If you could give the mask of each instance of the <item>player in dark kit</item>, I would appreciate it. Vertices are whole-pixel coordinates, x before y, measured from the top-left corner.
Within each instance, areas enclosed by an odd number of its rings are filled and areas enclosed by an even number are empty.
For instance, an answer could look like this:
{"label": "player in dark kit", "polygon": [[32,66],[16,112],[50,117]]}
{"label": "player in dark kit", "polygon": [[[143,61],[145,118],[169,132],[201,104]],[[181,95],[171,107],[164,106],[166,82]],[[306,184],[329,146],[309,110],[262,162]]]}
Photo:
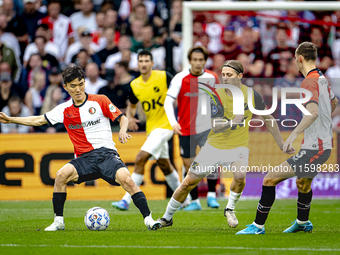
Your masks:
{"label": "player in dark kit", "polygon": [[85,75],[80,66],[73,65],[66,68],[62,74],[64,82],[63,86],[73,99],[59,105],[49,112],[44,115],[27,117],[9,117],[5,114],[0,112],[0,123],[13,123],[30,126],[40,126],[49,123],[53,125],[57,123],[63,123],[74,146],[75,158],[65,165],[57,172],[55,181],[53,197],[52,200],[55,214],[54,221],[45,231],[51,231],[64,230],[65,226],[63,215],[64,204],[66,199],[66,185],[70,180],[78,184],[85,181],[101,178],[113,185],[119,186],[120,184],[132,197],[133,201],[143,215],[145,225],[151,230],[155,230],[159,228],[160,224],[153,220],[144,193],[140,190],[132,179],[127,168],[120,158],[114,143],[112,137],[109,119],[113,121],[117,120],[120,124],[119,139],[120,143],[126,143],[128,139],[133,138],[127,133],[128,119],[112,103],[105,95],[93,95],[85,93]]}

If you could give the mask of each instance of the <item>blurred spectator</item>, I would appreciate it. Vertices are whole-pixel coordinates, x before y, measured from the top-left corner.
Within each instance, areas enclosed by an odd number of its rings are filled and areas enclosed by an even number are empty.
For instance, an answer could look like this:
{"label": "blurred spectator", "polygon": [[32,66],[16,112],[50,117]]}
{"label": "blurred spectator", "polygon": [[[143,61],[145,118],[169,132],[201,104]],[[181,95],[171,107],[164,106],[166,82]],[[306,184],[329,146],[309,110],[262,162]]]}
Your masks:
{"label": "blurred spectator", "polygon": [[20,59],[21,52],[18,40],[17,39],[12,33],[6,32],[7,26],[6,16],[2,13],[0,13],[0,41],[13,50],[17,58]]}
{"label": "blurred spectator", "polygon": [[121,61],[121,62],[116,63],[114,70],[115,71],[115,75],[113,81],[109,82],[107,86],[105,86],[100,89],[99,88],[98,94],[103,94],[107,96],[110,100],[110,101],[115,103],[115,106],[119,108],[125,115],[126,112],[127,102],[130,90],[130,83],[134,78],[128,71],[128,62]]}
{"label": "blurred spectator", "polygon": [[[36,32],[35,36],[38,37],[38,36],[42,36],[46,38],[46,44],[44,49],[46,53],[48,53],[55,57],[57,60],[59,57],[59,52],[60,54],[59,48],[55,43],[51,41],[51,35],[52,31],[51,30],[47,24],[40,24],[37,29]],[[35,54],[39,52],[37,46],[34,41],[31,44],[27,45],[27,46],[24,53],[23,59],[23,63],[24,67],[27,67],[27,64],[32,54]]]}
{"label": "blurred spectator", "polygon": [[73,14],[81,10],[81,1],[79,0],[72,0],[70,1],[64,1],[62,7],[62,11],[61,11],[65,16],[69,17]]}
{"label": "blurred spectator", "polygon": [[287,31],[287,27],[278,27],[276,33],[276,48],[269,52],[266,60],[265,71],[265,77],[269,78],[270,77],[276,78],[277,77],[281,77],[285,75],[287,71],[288,64],[293,57],[294,59],[295,52],[295,48],[289,47],[287,43],[288,38]]}
{"label": "blurred spectator", "polygon": [[107,58],[109,56],[118,52],[118,48],[116,46],[114,42],[115,40],[115,31],[113,27],[106,27],[104,33],[106,41],[106,47],[97,53],[98,57],[99,57],[102,64],[102,67],[100,68],[104,69],[104,65]]}
{"label": "blurred spectator", "polygon": [[133,20],[130,26],[131,31],[130,36],[131,34],[131,43],[132,41],[131,49],[137,48],[142,44],[143,38],[142,30],[143,26],[143,21],[139,20]]}
{"label": "blurred spectator", "polygon": [[236,38],[240,38],[242,41],[242,37],[244,30],[244,29],[251,28],[253,31],[254,40],[257,41],[259,40],[260,32],[259,26],[259,22],[257,18],[253,16],[249,13],[245,11],[241,12],[239,12],[239,15],[232,16],[230,23],[230,25],[234,27]]}
{"label": "blurred spectator", "polygon": [[123,60],[123,56],[124,54],[126,58],[129,58],[128,63],[129,61],[129,69],[135,70],[138,66],[137,55],[138,54],[130,51],[131,45],[131,40],[129,36],[123,35],[120,38],[119,42],[118,47],[119,52],[116,53],[107,57],[105,64],[105,69],[114,69],[116,63],[121,61]]}
{"label": "blurred spectator", "polygon": [[85,92],[89,94],[97,94],[99,89],[107,85],[107,81],[103,79],[99,76],[99,69],[96,63],[88,63],[85,69],[86,80],[85,78]]}
{"label": "blurred spectator", "polygon": [[340,58],[339,58],[334,61],[335,63],[335,65],[327,69],[326,73],[325,71],[325,76],[326,76],[335,95],[339,98],[340,98],[340,76]]}
{"label": "blurred spectator", "polygon": [[37,0],[23,0],[24,4],[24,10],[22,15],[21,16],[24,20],[27,26],[29,37],[29,42],[30,42],[34,41],[35,35],[38,25],[38,21],[46,16],[46,14],[44,14],[36,10],[36,5],[35,7],[36,1]]}
{"label": "blurred spectator", "polygon": [[[4,107],[1,111],[10,117],[26,117],[30,116],[30,112],[28,108],[22,103],[21,104],[21,100],[19,96],[11,96],[8,101],[8,105]],[[1,133],[29,133],[30,128],[29,126],[21,125],[13,123],[5,124],[1,123]]]}
{"label": "blurred spectator", "polygon": [[182,1],[180,0],[176,0],[172,1],[171,11],[171,15],[169,29],[170,27],[170,33],[175,32],[175,33],[179,33],[181,36],[182,30]]}
{"label": "blurred spectator", "polygon": [[[291,59],[289,62],[287,72],[282,78],[276,78],[274,81],[274,87],[278,89],[278,105],[276,110],[273,115],[277,119],[282,119],[281,112],[281,89],[288,87],[300,88],[301,83],[304,79],[299,77],[299,72],[296,66],[295,59]],[[286,115],[283,117],[286,119],[290,119],[294,120],[298,123],[301,121],[302,117],[301,111],[293,104],[286,104]],[[287,93],[285,98],[292,99],[300,99],[300,93]],[[280,130],[293,130],[293,127],[286,127],[279,125]],[[290,123],[285,124],[287,125],[293,125],[294,122]]]}
{"label": "blurred spectator", "polygon": [[119,38],[119,31],[120,29],[118,25],[118,13],[117,11],[112,9],[107,9],[105,13],[105,27],[113,27],[115,31],[116,35],[115,42],[119,43],[118,42]]}
{"label": "blurred spectator", "polygon": [[6,72],[2,72],[0,75],[0,109],[3,109],[8,103],[9,98],[13,96],[16,92],[12,87],[12,81],[10,73]]}
{"label": "blurred spectator", "polygon": [[224,56],[221,54],[215,54],[213,57],[212,62],[213,60],[213,65],[211,69],[214,73],[218,75],[220,81],[222,81],[221,72],[222,67],[225,61],[226,61]]}
{"label": "blurred spectator", "polygon": [[70,16],[73,30],[75,31],[79,28],[84,26],[92,32],[96,30],[97,28],[96,18],[96,14],[93,11],[93,5],[92,0],[81,0],[81,2],[80,11],[75,13]]}
{"label": "blurred spectator", "polygon": [[8,32],[13,33],[16,37],[19,43],[21,53],[23,53],[28,42],[28,29],[26,24],[23,18],[16,14],[13,8],[13,0],[4,0],[3,3],[3,11],[6,16],[6,19],[8,23],[7,26],[6,32]]}
{"label": "blurred spectator", "polygon": [[48,10],[47,11],[47,6],[44,4],[47,3],[43,0],[36,0],[35,6],[36,4],[36,10],[37,10],[42,13],[45,14],[47,14]]}
{"label": "blurred spectator", "polygon": [[66,51],[67,47],[74,42],[74,37],[73,39],[74,33],[71,24],[71,19],[60,13],[61,9],[60,0],[50,0],[48,7],[48,16],[40,20],[38,24],[47,24],[52,31],[52,38],[54,43],[58,46],[59,52],[59,59],[63,61]]}
{"label": "blurred spectator", "polygon": [[100,61],[97,55],[92,55],[85,49],[81,49],[78,54],[73,57],[72,62],[73,63],[83,68],[84,72],[87,65],[91,63],[95,63],[99,69],[100,63]]}
{"label": "blurred spectator", "polygon": [[315,27],[311,27],[311,31],[310,36],[311,42],[315,44],[318,49],[318,56],[316,64],[317,68],[318,68],[324,73],[333,63],[333,59],[331,50],[327,44],[328,43],[324,42],[325,35],[323,31],[320,27],[314,26]]}
{"label": "blurred spectator", "polygon": [[218,53],[223,55],[225,55],[224,56],[226,60],[235,59],[241,53],[241,49],[239,45],[237,45],[236,40],[234,29],[232,26],[228,26],[223,33],[223,39],[222,37],[223,45],[223,49]]}
{"label": "blurred spectator", "polygon": [[20,79],[21,71],[22,70],[20,61],[19,60],[15,55],[12,49],[8,47],[0,41],[0,62],[5,62],[9,64],[11,72],[12,80],[13,78],[14,83],[18,83]]}
{"label": "blurred spectator", "polygon": [[132,11],[132,12],[129,17],[128,22],[130,25],[134,20],[138,20],[142,21],[143,25],[144,26],[151,23],[149,23],[149,18],[146,7],[143,3],[139,3]]}
{"label": "blurred spectator", "polygon": [[66,53],[65,58],[65,63],[66,65],[70,64],[73,58],[79,53],[81,49],[85,49],[91,56],[95,54],[98,50],[99,49],[98,45],[92,42],[92,37],[91,32],[87,29],[80,29],[80,41],[78,41],[69,46]]}
{"label": "blurred spectator", "polygon": [[43,99],[40,94],[43,89],[45,88],[46,84],[46,77],[45,73],[37,71],[33,73],[33,83],[31,87],[30,87],[25,96],[25,102],[26,106],[30,109],[31,115],[39,115],[42,105]]}
{"label": "blurred spectator", "polygon": [[59,63],[56,58],[52,55],[48,53],[45,52],[46,40],[46,38],[42,36],[37,36],[35,39],[35,43],[38,49],[38,53],[40,54],[42,61],[42,67],[46,69],[47,71],[51,70],[52,67],[55,66],[59,67]]}
{"label": "blurred spectator", "polygon": [[248,68],[249,75],[253,77],[260,77],[262,74],[264,68],[264,64],[263,57],[261,49],[256,43],[256,38],[254,38],[254,33],[252,29],[250,28],[244,28],[243,30],[241,46],[241,52],[249,56],[249,60],[250,62]]}
{"label": "blurred spectator", "polygon": [[[223,33],[223,27],[220,23],[215,20],[214,15],[213,13],[207,12],[206,12],[204,16],[205,18],[205,24],[203,25],[204,31],[208,36],[209,40],[208,41],[208,45],[204,45],[208,50],[210,53],[214,53],[214,54],[222,50],[223,46],[222,45],[222,41],[221,41]],[[203,17],[198,21],[203,21],[202,19]],[[199,36],[200,38],[203,34]]]}
{"label": "blurred spectator", "polygon": [[142,36],[143,40],[142,40],[141,44],[137,45],[130,50],[137,53],[139,50],[146,50],[150,51],[154,48],[158,48],[160,46],[156,44],[154,39],[153,36],[153,29],[151,25],[147,25],[142,28]]}
{"label": "blurred spectator", "polygon": [[50,85],[47,87],[49,87],[52,85],[56,85],[60,87],[62,91],[62,97],[63,101],[67,101],[70,97],[68,93],[63,87],[62,72],[60,68],[56,67],[52,67],[51,71],[49,73],[48,78]]}

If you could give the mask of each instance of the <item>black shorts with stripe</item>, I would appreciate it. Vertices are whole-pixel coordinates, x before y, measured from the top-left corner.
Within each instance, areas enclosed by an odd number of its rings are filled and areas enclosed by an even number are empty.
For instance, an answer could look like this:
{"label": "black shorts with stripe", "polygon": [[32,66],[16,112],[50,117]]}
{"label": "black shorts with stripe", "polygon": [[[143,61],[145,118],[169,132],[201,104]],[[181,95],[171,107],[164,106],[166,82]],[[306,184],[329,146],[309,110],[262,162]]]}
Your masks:
{"label": "black shorts with stripe", "polygon": [[118,169],[126,166],[122,161],[117,151],[112,149],[101,147],[102,148],[95,149],[87,153],[83,154],[79,157],[68,162],[75,167],[77,172],[79,176],[78,181],[74,182],[78,184],[87,181],[96,179],[101,178],[111,184],[116,186],[120,186],[115,180],[115,176]]}
{"label": "black shorts with stripe", "polygon": [[205,143],[210,132],[210,130],[208,130],[201,133],[193,135],[185,136],[179,136],[180,144],[180,152],[182,157],[185,158],[192,158],[196,156],[196,150],[197,146],[202,147]]}
{"label": "black shorts with stripe", "polygon": [[318,168],[321,168],[321,165],[325,163],[328,159],[329,158],[331,153],[331,149],[321,150],[300,149],[300,151],[296,154],[288,159],[287,160],[287,161],[293,169],[295,173],[295,175],[299,178],[314,178],[318,173]]}

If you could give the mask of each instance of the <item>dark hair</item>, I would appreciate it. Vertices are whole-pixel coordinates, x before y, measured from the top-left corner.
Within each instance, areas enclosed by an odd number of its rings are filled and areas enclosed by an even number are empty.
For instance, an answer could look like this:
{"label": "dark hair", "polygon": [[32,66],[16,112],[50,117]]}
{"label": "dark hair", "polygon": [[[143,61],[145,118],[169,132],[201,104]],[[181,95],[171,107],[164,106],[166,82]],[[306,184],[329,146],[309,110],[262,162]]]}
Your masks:
{"label": "dark hair", "polygon": [[38,24],[37,29],[40,28],[41,28],[47,31],[49,28],[49,26],[47,24],[43,23],[39,25]]}
{"label": "dark hair", "polygon": [[35,40],[41,38],[42,38],[45,44],[47,41],[47,39],[43,36],[37,36],[36,35]]}
{"label": "dark hair", "polygon": [[195,46],[189,49],[188,56],[187,56],[190,62],[192,54],[194,52],[201,52],[204,56],[205,61],[207,60],[209,55],[207,50],[204,46],[201,45]]}
{"label": "dark hair", "polygon": [[237,60],[229,60],[225,61],[222,67],[222,68],[225,67],[229,67],[233,69],[234,69],[234,70],[237,74],[237,75],[244,72],[244,70],[243,66],[241,62]]}
{"label": "dark hair", "polygon": [[60,5],[61,5],[60,0],[50,0],[48,5],[53,4],[51,3],[56,3]]}
{"label": "dark hair", "polygon": [[123,67],[127,70],[128,70],[129,64],[129,62],[125,61],[121,61],[116,63],[118,64],[116,65],[120,65],[118,66]]}
{"label": "dark hair", "polygon": [[298,46],[296,50],[296,53],[299,57],[299,55],[303,56],[306,61],[316,61],[317,57],[317,49],[316,45],[310,42],[303,42]]}
{"label": "dark hair", "polygon": [[143,50],[139,52],[138,55],[137,59],[139,60],[139,57],[142,56],[150,56],[151,61],[153,61],[153,57],[150,51],[146,50]]}
{"label": "dark hair", "polygon": [[69,83],[78,78],[80,82],[80,80],[85,79],[85,75],[83,70],[80,66],[73,64],[72,64],[67,67],[66,67],[62,73],[62,76],[65,84]]}

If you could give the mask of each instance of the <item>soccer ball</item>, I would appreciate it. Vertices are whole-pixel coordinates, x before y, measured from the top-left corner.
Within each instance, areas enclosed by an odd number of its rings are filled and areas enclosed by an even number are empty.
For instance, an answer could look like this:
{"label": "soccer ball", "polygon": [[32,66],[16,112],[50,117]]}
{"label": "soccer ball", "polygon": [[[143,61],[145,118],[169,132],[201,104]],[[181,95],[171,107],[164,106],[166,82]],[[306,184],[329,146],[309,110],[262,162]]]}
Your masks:
{"label": "soccer ball", "polygon": [[109,225],[110,221],[110,217],[108,212],[104,209],[100,207],[93,207],[86,212],[84,220],[86,227],[90,230],[98,230],[98,231],[102,230],[106,230]]}

